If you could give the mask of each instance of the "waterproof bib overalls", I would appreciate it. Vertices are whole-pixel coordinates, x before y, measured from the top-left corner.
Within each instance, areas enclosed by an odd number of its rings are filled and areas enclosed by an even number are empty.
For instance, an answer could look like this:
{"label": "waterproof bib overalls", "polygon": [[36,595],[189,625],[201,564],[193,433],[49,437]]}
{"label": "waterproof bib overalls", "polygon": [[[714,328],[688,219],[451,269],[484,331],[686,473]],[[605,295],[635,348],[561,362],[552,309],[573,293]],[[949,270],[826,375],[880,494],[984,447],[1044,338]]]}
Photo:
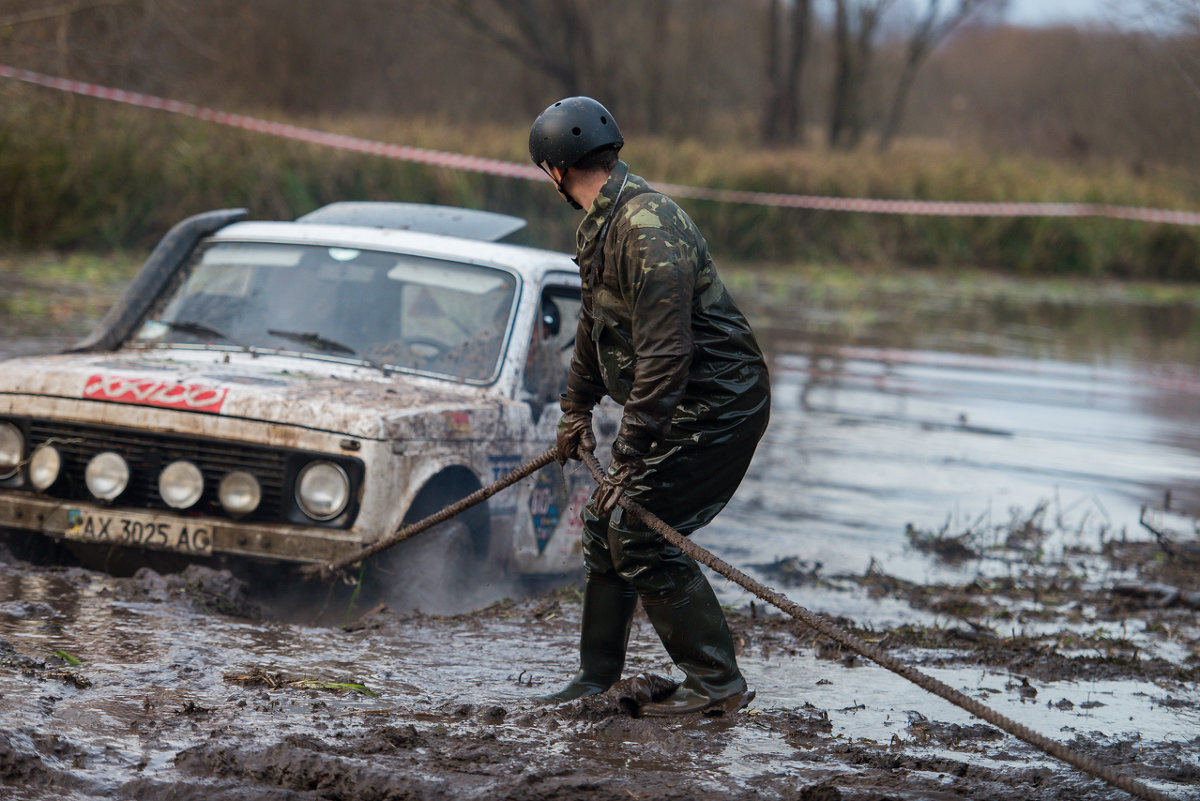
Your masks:
{"label": "waterproof bib overalls", "polygon": [[[685,212],[619,162],[577,231],[577,247],[583,298],[563,409],[590,409],[606,394],[624,407],[618,438],[649,455],[625,494],[686,536],[711,521],[730,499],[744,475],[768,422],[770,397],[766,364],[749,326],[720,281],[703,237]],[[599,518],[589,505],[584,512],[583,546],[586,580],[581,639],[581,670],[565,689],[547,698],[564,700],[605,690],[620,678],[632,616],[638,597],[673,661],[686,675],[682,685],[667,701],[644,708],[646,715],[696,711],[747,692],[746,683],[737,667],[732,638],[715,594],[694,560],[616,507],[610,517]]]}

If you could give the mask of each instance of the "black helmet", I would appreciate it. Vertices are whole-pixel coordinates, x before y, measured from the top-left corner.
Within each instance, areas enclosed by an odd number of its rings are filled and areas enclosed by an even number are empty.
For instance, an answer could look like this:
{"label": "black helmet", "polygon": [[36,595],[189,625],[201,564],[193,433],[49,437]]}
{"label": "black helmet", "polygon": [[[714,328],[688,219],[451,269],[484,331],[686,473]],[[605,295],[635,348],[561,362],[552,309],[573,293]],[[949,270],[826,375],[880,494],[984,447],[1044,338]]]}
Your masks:
{"label": "black helmet", "polygon": [[609,112],[597,101],[589,97],[579,96],[560,100],[543,111],[532,124],[529,137],[529,150],[533,162],[544,169],[551,166],[564,170],[575,165],[585,156],[597,150],[610,146],[619,149],[624,143],[619,128]]}

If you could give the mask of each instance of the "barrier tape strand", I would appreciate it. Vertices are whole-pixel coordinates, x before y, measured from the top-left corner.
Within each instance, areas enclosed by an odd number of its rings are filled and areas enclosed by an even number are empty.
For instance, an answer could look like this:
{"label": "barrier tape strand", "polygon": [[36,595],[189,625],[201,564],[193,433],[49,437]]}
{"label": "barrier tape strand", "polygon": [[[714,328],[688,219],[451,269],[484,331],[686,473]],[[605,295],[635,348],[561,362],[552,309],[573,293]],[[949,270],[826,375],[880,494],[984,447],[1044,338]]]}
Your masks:
{"label": "barrier tape strand", "polygon": [[[0,64],[0,76],[34,85],[133,106],[169,112],[230,127],[332,148],[419,164],[524,180],[546,180],[546,176],[537,167],[503,160],[376,141],[226,112],[179,101],[45,74]],[[837,197],[749,191],[662,183],[655,184],[661,191],[674,196],[725,203],[839,212],[956,217],[1037,217],[1049,218],[1090,217],[1200,227],[1200,212],[1091,203],[1009,202],[969,202]]]}

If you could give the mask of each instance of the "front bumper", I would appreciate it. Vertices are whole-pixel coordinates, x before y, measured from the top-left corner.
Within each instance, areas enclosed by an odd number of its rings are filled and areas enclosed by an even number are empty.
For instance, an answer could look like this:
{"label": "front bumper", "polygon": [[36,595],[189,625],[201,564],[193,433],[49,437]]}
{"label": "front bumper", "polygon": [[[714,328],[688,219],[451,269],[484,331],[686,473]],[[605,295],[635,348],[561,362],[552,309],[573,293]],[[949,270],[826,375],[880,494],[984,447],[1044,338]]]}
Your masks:
{"label": "front bumper", "polygon": [[19,529],[37,532],[59,539],[169,551],[199,556],[224,554],[295,563],[322,563],[344,557],[361,550],[366,544],[356,532],[304,526],[238,522],[220,518],[180,516],[156,511],[102,507],[76,501],[52,500],[16,492],[0,495],[0,528]]}

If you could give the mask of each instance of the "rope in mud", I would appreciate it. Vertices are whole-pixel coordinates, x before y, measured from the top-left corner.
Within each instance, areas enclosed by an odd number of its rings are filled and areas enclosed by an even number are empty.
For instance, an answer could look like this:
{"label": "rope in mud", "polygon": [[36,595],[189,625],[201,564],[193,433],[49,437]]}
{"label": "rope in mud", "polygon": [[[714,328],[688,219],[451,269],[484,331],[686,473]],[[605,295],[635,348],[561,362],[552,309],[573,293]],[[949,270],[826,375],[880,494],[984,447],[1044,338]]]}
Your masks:
{"label": "rope in mud", "polygon": [[[851,650],[1048,754],[1136,797],[1153,801],[1174,801],[1170,797],[1108,767],[1011,719],[944,683],[892,657],[840,627],[792,601],[780,593],[762,584],[683,536],[643,506],[621,494],[617,502],[622,508],[688,555],[799,621]],[[480,503],[557,459],[557,448],[551,449],[507,474],[492,484],[356,553],[328,563],[304,566],[300,570],[304,574],[333,578],[346,568],[451,518]],[[604,472],[593,453],[581,452],[584,464],[598,483]]]}
{"label": "rope in mud", "polygon": [[329,563],[306,565],[299,569],[302,574],[310,576],[318,575],[324,578],[333,578],[346,568],[372,556],[447,520],[488,499],[502,490],[523,479],[545,466],[557,460],[557,448],[552,448],[541,455],[508,473],[492,484],[477,491],[431,515],[415,523],[403,527],[395,533],[377,542],[365,549]]}
{"label": "rope in mud", "polygon": [[[688,555],[815,630],[853,651],[1052,756],[1057,758],[1134,796],[1152,801],[1173,801],[1170,797],[1106,766],[1009,718],[935,678],[899,661],[840,627],[790,600],[780,593],[762,584],[683,536],[643,506],[622,495],[616,501],[622,508]],[[581,451],[583,462],[598,483],[604,474],[593,453]]]}

